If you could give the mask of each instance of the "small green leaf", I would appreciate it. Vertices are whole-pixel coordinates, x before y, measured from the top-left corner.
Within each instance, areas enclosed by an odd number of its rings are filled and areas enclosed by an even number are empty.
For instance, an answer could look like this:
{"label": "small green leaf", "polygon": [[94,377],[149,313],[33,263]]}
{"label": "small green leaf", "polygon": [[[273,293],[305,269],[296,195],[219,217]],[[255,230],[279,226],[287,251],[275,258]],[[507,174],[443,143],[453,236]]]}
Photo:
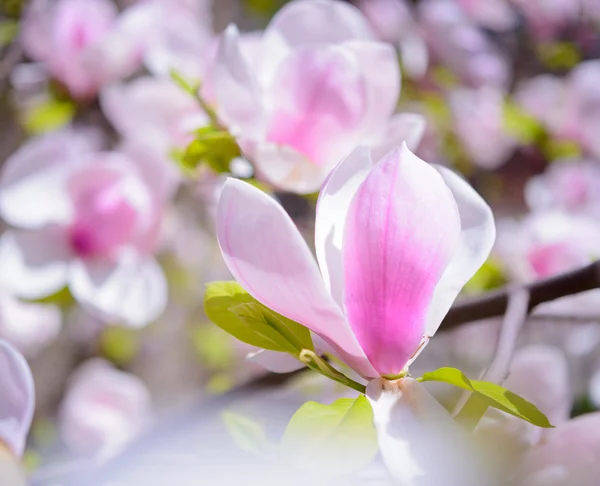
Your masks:
{"label": "small green leaf", "polygon": [[229,166],[231,161],[242,154],[234,137],[226,131],[211,126],[207,126],[196,131],[196,139],[189,144],[181,158],[181,162],[186,169],[193,169],[204,163],[206,164],[217,173],[224,173],[229,172]]}
{"label": "small green leaf", "polygon": [[99,343],[101,354],[106,358],[117,365],[121,366],[129,364],[138,355],[141,344],[139,331],[125,327],[113,326],[107,326],[102,332]]}
{"label": "small green leaf", "polygon": [[543,136],[544,130],[541,124],[532,116],[515,103],[509,100],[504,103],[503,112],[503,125],[506,132],[514,137],[523,144],[533,144],[538,142]]}
{"label": "small green leaf", "polygon": [[75,114],[76,110],[76,106],[72,101],[64,100],[50,99],[34,107],[26,113],[23,123],[26,130],[31,134],[39,134],[59,129],[70,122]]}
{"label": "small green leaf", "polygon": [[221,417],[226,427],[228,432],[233,439],[235,444],[244,451],[256,454],[263,454],[268,452],[273,449],[273,444],[268,439],[264,429],[259,423],[249,418],[237,413],[229,411],[221,412]]}
{"label": "small green leaf", "polygon": [[371,406],[366,398],[361,395],[355,399],[342,398],[329,405],[324,405],[314,402],[307,402],[294,414],[285,431],[281,441],[282,455],[294,465],[303,469],[309,467],[316,470],[344,474],[350,474],[367,466],[374,458],[378,450],[376,434],[373,424],[373,416]]}
{"label": "small green leaf", "polygon": [[578,158],[582,156],[582,149],[578,143],[574,141],[549,138],[543,146],[543,153],[546,159],[550,161],[561,159],[567,159]]}
{"label": "small green leaf", "polygon": [[538,54],[543,64],[550,69],[557,70],[570,69],[576,66],[581,60],[581,54],[578,48],[574,43],[563,41],[559,42],[546,42],[539,44],[537,48]]}
{"label": "small green leaf", "polygon": [[553,428],[546,416],[532,403],[499,385],[485,381],[475,380],[471,380],[463,373],[457,369],[449,367],[444,367],[435,371],[426,373],[418,380],[423,382],[428,381],[444,382],[474,393],[487,403],[488,406],[495,408],[522,419],[539,427],[548,428]]}
{"label": "small green leaf", "polygon": [[204,301],[205,312],[212,321],[224,330],[240,340],[248,344],[273,351],[286,352],[297,356],[303,348],[313,350],[309,329],[269,309],[257,301],[251,296],[236,281],[230,282],[215,282],[208,284]]}
{"label": "small green leaf", "polygon": [[17,34],[19,29],[19,23],[17,20],[7,19],[0,22],[0,47],[3,47],[11,43]]}

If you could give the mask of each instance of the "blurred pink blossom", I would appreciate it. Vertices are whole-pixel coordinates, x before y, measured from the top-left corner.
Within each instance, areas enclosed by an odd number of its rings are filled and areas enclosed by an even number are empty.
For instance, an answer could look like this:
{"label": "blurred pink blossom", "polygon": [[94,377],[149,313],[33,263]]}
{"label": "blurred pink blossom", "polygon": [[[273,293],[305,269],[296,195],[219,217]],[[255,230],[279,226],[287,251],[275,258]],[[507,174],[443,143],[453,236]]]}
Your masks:
{"label": "blurred pink blossom", "polygon": [[584,266],[592,262],[600,253],[600,226],[597,221],[584,215],[570,214],[556,210],[531,213],[520,222],[506,220],[499,223],[498,230],[497,250],[512,277],[521,281],[528,281],[548,277]]}
{"label": "blurred pink blossom", "polygon": [[402,62],[403,71],[411,77],[419,78],[425,74],[429,62],[427,46],[423,38],[411,8],[404,0],[360,0],[358,5],[379,38],[394,45],[399,48]]}
{"label": "blurred pink blossom", "polygon": [[505,163],[515,149],[517,144],[516,140],[507,133],[504,127],[504,95],[502,91],[487,86],[476,89],[460,88],[450,93],[449,102],[454,121],[453,128],[473,162],[480,167],[490,170],[496,169]]}
{"label": "blurred pink blossom", "polygon": [[468,18],[463,10],[452,0],[423,0],[418,7],[418,17],[431,50],[441,63],[447,66],[471,86],[476,87],[488,85],[500,88],[507,87],[511,74],[511,70],[507,60],[497,48],[486,38],[484,33]]}
{"label": "blurred pink blossom", "polygon": [[81,99],[90,99],[106,84],[130,75],[140,67],[144,50],[144,39],[152,20],[144,8],[134,7],[119,14],[113,2],[108,0],[34,0],[27,10],[22,24],[21,41],[26,52],[31,58],[44,64],[51,76],[65,85],[73,97]]}
{"label": "blurred pink blossom", "polygon": [[519,21],[516,10],[510,5],[509,0],[489,0],[485,1],[475,0],[456,0],[456,2],[466,13],[471,19],[483,27],[496,31],[507,31],[516,27]]}
{"label": "blurred pink blossom", "polygon": [[214,101],[219,118],[237,138],[244,153],[252,162],[258,174],[276,187],[298,193],[310,193],[318,190],[333,167],[360,142],[387,148],[406,139],[414,147],[423,130],[423,123],[408,123],[403,115],[393,116],[400,91],[400,76],[397,58],[392,46],[376,41],[365,19],[355,7],[339,1],[309,0],[290,2],[273,18],[262,37],[255,62],[250,62],[247,51],[240,46],[240,37],[235,26],[230,26],[221,37],[209,80],[213,92],[205,95]]}
{"label": "blurred pink blossom", "polygon": [[578,22],[580,13],[581,0],[509,0],[524,16],[526,20],[535,36],[544,40],[552,39],[558,36],[565,27]]}
{"label": "blurred pink blossom", "polygon": [[145,384],[135,376],[116,369],[109,363],[97,358],[84,363],[71,377],[68,390],[60,408],[59,417],[59,426],[62,439],[73,453],[90,456],[104,456],[113,454],[142,431],[149,422],[151,415],[151,399]]}
{"label": "blurred pink blossom", "polygon": [[160,169],[152,171],[146,165],[117,152],[77,150],[77,134],[67,131],[30,140],[5,163],[0,178],[0,215],[15,228],[5,232],[0,240],[0,280],[2,287],[23,298],[34,299],[53,294],[68,285],[73,296],[89,310],[107,319],[142,327],[157,317],[165,307],[167,295],[166,281],[162,271],[152,254],[156,248],[165,200],[164,185],[158,185]]}

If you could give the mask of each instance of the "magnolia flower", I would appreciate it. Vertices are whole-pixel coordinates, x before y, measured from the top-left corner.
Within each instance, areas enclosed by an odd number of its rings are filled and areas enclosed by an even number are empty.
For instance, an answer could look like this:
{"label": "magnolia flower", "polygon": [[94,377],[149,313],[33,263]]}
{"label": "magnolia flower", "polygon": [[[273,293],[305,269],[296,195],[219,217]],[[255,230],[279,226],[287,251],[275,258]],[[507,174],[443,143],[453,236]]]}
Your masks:
{"label": "magnolia flower", "polygon": [[[291,219],[274,200],[249,184],[233,179],[227,180],[217,207],[217,236],[226,263],[236,279],[258,301],[279,313],[304,325],[316,334],[348,365],[365,378],[372,380],[367,391],[373,404],[383,456],[398,477],[406,480],[418,476],[447,458],[443,444],[433,451],[435,458],[425,450],[437,431],[460,435],[447,413],[413,379],[405,378],[399,382],[380,382],[378,377],[396,378],[416,357],[436,331],[460,290],[487,258],[494,241],[495,228],[491,210],[467,183],[448,169],[429,165],[412,154],[405,144],[372,166],[368,148],[358,148],[332,171],[321,191],[317,206],[315,241],[318,266]],[[407,460],[406,453],[417,469],[399,469]],[[419,433],[422,437],[414,443],[409,440]],[[430,414],[439,417],[432,423],[428,422]],[[436,484],[434,474],[426,484]],[[439,430],[434,422],[446,422]]]}
{"label": "magnolia flower", "polygon": [[26,438],[33,418],[35,402],[34,384],[30,369],[24,358],[10,345],[5,340],[0,340],[0,442],[6,445],[15,456],[20,457],[24,452]]}
{"label": "magnolia flower", "polygon": [[53,294],[67,285],[78,302],[97,315],[135,326],[145,325],[161,313],[166,303],[167,293],[165,276],[152,254],[156,247],[165,197],[160,172],[116,152],[76,151],[77,136],[66,132],[33,140],[16,152],[5,164],[0,179],[0,215],[15,228],[5,232],[0,239],[0,286],[22,298],[35,299]]}
{"label": "magnolia flower", "polygon": [[511,6],[507,0],[489,0],[485,2],[480,2],[476,0],[456,0],[457,4],[465,11],[470,18],[482,26],[495,31],[507,31],[516,27],[519,20],[517,13]]}
{"label": "magnolia flower", "polygon": [[497,250],[510,274],[519,281],[528,281],[548,277],[584,266],[592,262],[598,256],[600,237],[600,226],[597,221],[584,215],[578,215],[553,210],[531,213],[522,222],[504,221],[499,227]]}
{"label": "magnolia flower", "polygon": [[496,169],[506,162],[514,150],[517,144],[514,138],[507,134],[504,125],[504,96],[502,91],[489,86],[485,86],[478,89],[457,89],[450,94],[449,102],[454,120],[453,127],[468,154],[478,166],[488,169]]}
{"label": "magnolia flower", "polygon": [[59,413],[59,425],[62,439],[74,453],[86,455],[105,455],[113,453],[138,434],[148,422],[151,409],[150,395],[144,383],[133,375],[114,369],[109,363],[99,359],[94,359],[81,366],[71,378],[68,390]]}
{"label": "magnolia flower", "polygon": [[259,175],[278,188],[299,193],[309,193],[318,190],[332,168],[359,143],[370,144],[383,153],[404,140],[414,148],[423,132],[423,120],[415,115],[393,117],[400,91],[400,76],[396,54],[391,45],[375,41],[367,22],[355,7],[336,0],[307,0],[290,2],[274,17],[264,33],[254,63],[248,59],[248,51],[241,48],[238,30],[232,25],[221,36],[209,82],[219,118],[237,139],[244,153],[253,163]]}
{"label": "magnolia flower", "polygon": [[426,0],[419,3],[419,18],[427,40],[433,52],[440,61],[471,85],[477,87],[485,85],[490,85],[496,87],[506,87],[509,81],[510,71],[507,60],[497,48],[487,39],[482,31],[475,25],[471,21],[456,3],[451,0]]}
{"label": "magnolia flower", "polygon": [[51,76],[65,85],[73,97],[84,99],[93,97],[100,88],[110,82],[130,75],[141,66],[144,34],[150,25],[150,18],[143,8],[134,7],[119,15],[115,5],[111,0],[34,0],[27,10],[22,24],[21,41],[26,53],[35,60],[44,63]]}
{"label": "magnolia flower", "polygon": [[525,188],[525,198],[531,210],[542,210],[555,209],[589,214],[600,218],[600,168],[593,160],[560,160],[550,165],[544,173],[529,179]]}
{"label": "magnolia flower", "polygon": [[565,79],[550,75],[540,75],[520,83],[515,92],[515,99],[523,108],[537,118],[557,137],[572,140],[578,143],[586,150],[596,156],[600,155],[600,143],[597,136],[600,125],[600,61],[592,60],[578,64]]}

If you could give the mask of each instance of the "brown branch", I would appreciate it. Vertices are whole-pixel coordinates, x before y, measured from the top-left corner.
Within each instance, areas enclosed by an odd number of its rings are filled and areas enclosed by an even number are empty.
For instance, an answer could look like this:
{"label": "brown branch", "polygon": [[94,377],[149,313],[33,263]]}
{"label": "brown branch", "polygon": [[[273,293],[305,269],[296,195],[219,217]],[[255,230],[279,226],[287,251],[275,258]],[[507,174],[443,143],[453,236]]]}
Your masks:
{"label": "brown branch", "polygon": [[[547,279],[537,281],[523,286],[529,291],[530,297],[528,310],[530,311],[539,304],[555,300],[559,298],[595,289],[600,287],[600,260],[585,267]],[[451,309],[442,323],[441,329],[450,329],[464,323],[487,318],[502,316],[506,312],[508,301],[508,287],[459,301]]]}

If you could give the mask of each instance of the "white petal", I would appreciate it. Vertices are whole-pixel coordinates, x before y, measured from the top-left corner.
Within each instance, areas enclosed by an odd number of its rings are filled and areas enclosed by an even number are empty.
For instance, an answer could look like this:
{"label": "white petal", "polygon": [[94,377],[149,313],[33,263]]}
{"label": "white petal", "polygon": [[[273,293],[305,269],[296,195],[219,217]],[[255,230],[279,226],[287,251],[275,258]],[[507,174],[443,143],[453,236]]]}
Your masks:
{"label": "white petal", "polygon": [[316,254],[324,281],[331,295],[341,308],[343,307],[343,294],[344,284],[342,254],[342,244],[347,213],[351,202],[357,190],[368,174],[372,165],[370,154],[367,147],[362,146],[357,148],[332,171],[323,186],[318,199],[315,226],[315,242]]}
{"label": "white petal", "polygon": [[64,232],[60,228],[52,227],[47,227],[40,230],[13,230],[5,232],[0,238],[0,287],[22,298],[35,299],[47,296],[56,292],[66,285],[68,262],[71,256]]}
{"label": "white petal", "polygon": [[372,380],[367,387],[366,395],[372,405],[375,425],[381,453],[391,475],[397,484],[425,486],[479,486],[491,484],[480,470],[480,461],[474,452],[468,435],[452,418],[449,414],[425,389],[422,385],[412,378],[405,378],[396,382],[391,382],[381,379]]}
{"label": "white petal", "polygon": [[70,287],[74,297],[92,313],[100,316],[107,320],[114,321],[134,327],[143,327],[160,316],[166,306],[168,294],[167,283],[161,268],[153,258],[134,255],[125,255],[115,263],[104,261],[86,261],[78,260],[73,263],[69,277]]}
{"label": "white petal", "polygon": [[34,413],[35,397],[34,384],[30,369],[24,358],[13,348],[6,341],[0,340],[0,441],[5,443],[15,455],[21,456],[24,450],[26,437],[28,433]]}
{"label": "white petal", "polygon": [[457,204],[461,221],[461,240],[457,252],[451,261],[436,288],[428,316],[427,335],[433,336],[464,285],[466,284],[487,259],[494,243],[496,234],[494,218],[491,209],[487,204],[466,181],[449,169],[439,166],[435,166],[452,192]]}

